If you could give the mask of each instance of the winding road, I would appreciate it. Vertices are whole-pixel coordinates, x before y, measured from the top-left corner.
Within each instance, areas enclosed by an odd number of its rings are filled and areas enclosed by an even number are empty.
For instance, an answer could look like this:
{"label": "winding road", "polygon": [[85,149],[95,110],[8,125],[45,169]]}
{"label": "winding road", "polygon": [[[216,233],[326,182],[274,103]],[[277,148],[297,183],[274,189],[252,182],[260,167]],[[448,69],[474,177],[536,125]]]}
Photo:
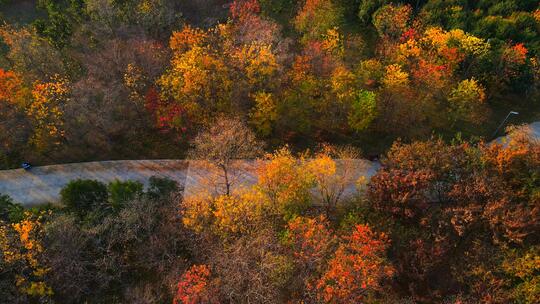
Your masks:
{"label": "winding road", "polygon": [[[122,160],[120,161],[107,161],[67,164],[35,167],[28,171],[22,169],[6,170],[0,170],[0,194],[6,194],[12,197],[16,202],[29,206],[46,203],[55,203],[59,201],[59,191],[70,181],[76,179],[94,179],[106,183],[116,180],[138,180],[147,186],[150,176],[166,177],[176,181],[184,191],[184,195],[191,195],[201,191],[201,181],[210,173],[198,162],[183,160]],[[369,177],[376,173],[380,164],[360,159],[351,161],[345,165],[355,166],[355,175]],[[256,179],[254,170],[256,166],[252,161],[241,161],[238,177],[238,184],[243,185],[255,183]],[[540,139],[540,121],[524,126],[532,138]],[[504,137],[500,137],[496,141],[504,141]]]}

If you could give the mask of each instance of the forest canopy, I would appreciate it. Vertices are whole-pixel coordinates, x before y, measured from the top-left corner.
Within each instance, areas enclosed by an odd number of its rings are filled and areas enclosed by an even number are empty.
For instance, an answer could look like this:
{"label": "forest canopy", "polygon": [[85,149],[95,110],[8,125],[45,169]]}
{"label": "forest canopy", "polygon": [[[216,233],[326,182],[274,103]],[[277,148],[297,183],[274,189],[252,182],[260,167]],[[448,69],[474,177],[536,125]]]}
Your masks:
{"label": "forest canopy", "polygon": [[14,1],[4,0],[1,5],[0,54],[0,132],[2,140],[1,168],[10,168],[27,159],[39,164],[119,158],[153,158],[184,157],[189,141],[202,129],[224,116],[241,117],[270,148],[288,144],[297,149],[314,147],[321,142],[354,144],[369,154],[378,154],[388,149],[394,140],[425,140],[435,133],[449,140],[459,133],[465,138],[489,136],[510,110],[521,112],[518,121],[529,121],[538,118],[538,99],[540,10],[536,1],[462,1],[264,0],[212,1],[130,0],[60,0]]}

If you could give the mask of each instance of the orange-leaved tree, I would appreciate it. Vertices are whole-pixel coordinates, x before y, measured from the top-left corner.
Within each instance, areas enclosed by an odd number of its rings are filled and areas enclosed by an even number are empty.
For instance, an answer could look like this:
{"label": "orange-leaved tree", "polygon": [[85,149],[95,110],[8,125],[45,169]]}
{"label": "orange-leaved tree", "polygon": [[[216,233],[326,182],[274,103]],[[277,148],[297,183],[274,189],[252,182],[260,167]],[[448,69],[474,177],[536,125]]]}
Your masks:
{"label": "orange-leaved tree", "polygon": [[383,290],[383,281],[393,276],[394,270],[387,260],[385,254],[386,250],[389,245],[389,238],[383,233],[379,233],[372,231],[370,227],[366,225],[356,225],[351,234],[344,237],[333,258],[329,261],[327,270],[318,281],[315,287],[318,292],[318,298],[325,303],[361,303],[368,298],[371,293],[377,292]]}

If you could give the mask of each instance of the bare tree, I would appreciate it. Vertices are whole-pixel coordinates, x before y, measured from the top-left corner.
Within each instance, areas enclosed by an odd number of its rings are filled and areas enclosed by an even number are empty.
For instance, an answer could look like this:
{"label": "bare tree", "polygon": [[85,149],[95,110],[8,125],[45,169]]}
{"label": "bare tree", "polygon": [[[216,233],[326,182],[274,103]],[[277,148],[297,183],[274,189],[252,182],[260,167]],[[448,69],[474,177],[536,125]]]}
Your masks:
{"label": "bare tree", "polygon": [[286,256],[277,238],[272,231],[261,229],[256,236],[242,237],[236,240],[228,246],[218,246],[210,249],[209,262],[219,282],[221,299],[226,303],[259,303],[264,304],[285,303],[285,291],[293,277],[294,271],[291,260]]}
{"label": "bare tree", "polygon": [[263,143],[257,140],[253,132],[240,120],[236,118],[221,117],[213,125],[200,132],[195,138],[192,143],[193,148],[189,153],[189,158],[197,160],[202,160],[201,164],[208,164],[215,169],[217,169],[217,176],[213,183],[218,187],[226,194],[230,194],[232,184],[238,179],[240,173],[239,171],[241,164],[238,160],[253,159],[261,155],[263,151]]}

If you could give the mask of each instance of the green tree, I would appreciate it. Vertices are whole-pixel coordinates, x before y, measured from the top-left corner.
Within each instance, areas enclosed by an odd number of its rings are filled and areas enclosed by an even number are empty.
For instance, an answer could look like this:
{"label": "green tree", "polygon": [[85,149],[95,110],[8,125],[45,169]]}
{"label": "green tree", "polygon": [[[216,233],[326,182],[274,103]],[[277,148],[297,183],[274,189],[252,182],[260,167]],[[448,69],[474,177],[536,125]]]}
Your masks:
{"label": "green tree", "polygon": [[24,218],[24,209],[21,205],[14,202],[10,196],[6,195],[0,194],[0,221],[10,222],[13,223],[18,222]]}
{"label": "green tree", "polygon": [[68,45],[76,26],[81,22],[84,17],[84,0],[39,0],[37,6],[47,12],[47,18],[42,18],[35,20],[33,24],[39,35],[47,39],[51,44],[57,48],[62,48]]}
{"label": "green tree", "polygon": [[317,39],[321,39],[323,35],[327,33],[327,31],[335,27],[341,26],[344,22],[343,11],[339,4],[331,0],[306,0],[299,10],[293,22],[297,30],[304,35],[304,40]]}
{"label": "green tree", "polygon": [[117,210],[123,207],[126,203],[139,197],[143,194],[143,190],[144,186],[141,182],[128,180],[126,181],[115,180],[109,184],[107,188],[109,193],[109,199],[113,209]]}
{"label": "green tree", "polygon": [[360,90],[357,94],[356,98],[354,98],[348,117],[349,126],[356,131],[362,131],[369,127],[372,121],[376,118],[377,114],[376,105],[376,94],[370,91]]}
{"label": "green tree", "polygon": [[103,207],[107,202],[108,196],[107,187],[104,183],[94,180],[77,179],[70,182],[60,191],[61,198],[61,202],[71,211],[79,215],[83,216],[90,212]]}
{"label": "green tree", "polygon": [[474,79],[467,79],[460,82],[450,93],[448,99],[450,103],[450,110],[454,121],[465,121],[478,124],[486,119],[485,113],[486,113],[484,104],[486,99],[484,87]]}

